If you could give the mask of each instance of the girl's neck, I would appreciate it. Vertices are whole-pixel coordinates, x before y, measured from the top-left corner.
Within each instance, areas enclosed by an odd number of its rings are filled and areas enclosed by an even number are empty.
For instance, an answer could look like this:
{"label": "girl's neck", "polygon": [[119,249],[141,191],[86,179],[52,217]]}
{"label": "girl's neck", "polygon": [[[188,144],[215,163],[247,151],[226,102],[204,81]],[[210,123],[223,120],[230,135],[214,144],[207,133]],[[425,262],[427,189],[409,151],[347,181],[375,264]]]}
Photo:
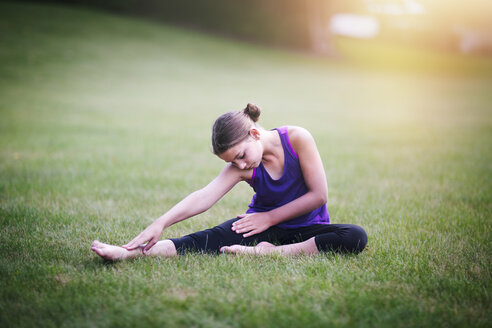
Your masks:
{"label": "girl's neck", "polygon": [[278,134],[277,130],[272,130],[268,131],[262,129],[261,134],[261,140],[263,147],[263,157],[262,155],[263,160],[268,161],[273,157],[278,158],[281,154],[282,146],[279,134]]}

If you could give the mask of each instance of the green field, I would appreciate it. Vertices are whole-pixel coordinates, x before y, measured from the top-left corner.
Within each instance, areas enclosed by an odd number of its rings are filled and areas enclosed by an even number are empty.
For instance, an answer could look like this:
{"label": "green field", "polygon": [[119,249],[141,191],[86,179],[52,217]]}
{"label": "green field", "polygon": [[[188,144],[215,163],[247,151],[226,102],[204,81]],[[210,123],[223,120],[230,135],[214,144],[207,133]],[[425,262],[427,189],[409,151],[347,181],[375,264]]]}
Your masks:
{"label": "green field", "polygon": [[[454,55],[432,55],[433,60],[450,64],[428,74],[423,70],[383,70],[226,40],[156,23],[73,8],[24,4],[0,3],[0,327],[76,326],[155,327],[395,327],[491,327],[492,244],[492,60]],[[213,120],[223,112],[243,108],[247,102],[255,102],[264,110],[259,122],[266,129],[288,124],[306,127],[315,136],[326,170],[329,188],[328,207],[333,223],[352,223],[362,225],[369,235],[368,249],[359,255],[326,254],[290,258],[192,254],[172,259],[142,258],[122,263],[106,263],[89,250],[92,239],[123,245],[188,193],[207,184],[225,164],[211,153],[210,137]],[[168,228],[162,237],[174,237],[216,225],[245,211],[253,192],[244,182],[206,213]]]}

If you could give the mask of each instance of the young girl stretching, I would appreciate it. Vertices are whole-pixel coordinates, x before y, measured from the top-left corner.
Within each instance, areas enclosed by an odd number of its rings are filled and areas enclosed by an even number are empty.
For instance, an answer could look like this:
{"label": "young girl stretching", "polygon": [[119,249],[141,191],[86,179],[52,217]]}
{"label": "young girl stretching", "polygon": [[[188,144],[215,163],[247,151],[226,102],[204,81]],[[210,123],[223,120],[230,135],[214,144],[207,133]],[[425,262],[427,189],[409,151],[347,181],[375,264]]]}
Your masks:
{"label": "young girl stretching", "polygon": [[[260,108],[249,103],[244,110],[226,113],[218,118],[214,124],[212,134],[213,152],[228,163],[219,175],[204,188],[192,193],[156,220],[130,242],[120,247],[94,241],[90,249],[107,260],[119,260],[146,255],[169,257],[191,251],[214,253],[246,253],[263,254],[278,253],[283,255],[314,254],[324,251],[349,252],[357,253],[363,250],[367,242],[367,235],[360,226],[345,224],[330,224],[329,215],[326,208],[328,193],[324,168],[314,140],[308,131],[300,127],[286,126],[268,131],[256,124],[260,114]],[[163,230],[171,225],[208,210],[240,181],[247,181],[256,192],[246,213],[210,229],[193,233],[184,237],[160,240]]]}

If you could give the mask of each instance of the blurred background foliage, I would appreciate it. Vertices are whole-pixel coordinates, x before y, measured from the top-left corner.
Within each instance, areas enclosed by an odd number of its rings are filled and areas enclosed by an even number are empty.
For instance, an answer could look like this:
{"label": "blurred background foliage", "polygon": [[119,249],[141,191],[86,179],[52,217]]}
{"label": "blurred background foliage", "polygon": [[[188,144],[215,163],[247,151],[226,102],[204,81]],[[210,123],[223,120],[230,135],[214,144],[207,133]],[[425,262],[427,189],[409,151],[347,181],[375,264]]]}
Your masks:
{"label": "blurred background foliage", "polygon": [[[455,53],[488,55],[492,54],[492,21],[489,16],[492,11],[492,1],[484,0],[469,0],[465,2],[456,0],[271,0],[203,0],[199,1],[183,0],[178,1],[166,0],[59,0],[54,2],[100,8],[109,11],[135,15],[211,32],[235,38],[283,47],[318,53],[338,58],[346,56],[343,50],[346,43],[353,44],[353,40],[358,40],[359,45],[367,46],[381,45],[386,52],[389,46],[407,46]],[[381,61],[387,61],[379,53]],[[387,57],[393,57],[395,53],[389,53]]]}

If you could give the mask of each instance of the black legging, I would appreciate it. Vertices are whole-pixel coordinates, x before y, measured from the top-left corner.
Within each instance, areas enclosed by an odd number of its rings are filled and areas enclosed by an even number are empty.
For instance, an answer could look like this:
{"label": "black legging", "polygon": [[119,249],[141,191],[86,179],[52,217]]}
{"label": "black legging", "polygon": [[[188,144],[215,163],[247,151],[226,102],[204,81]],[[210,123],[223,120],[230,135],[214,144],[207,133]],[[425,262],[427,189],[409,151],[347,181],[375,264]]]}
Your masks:
{"label": "black legging", "polygon": [[306,227],[291,229],[284,229],[274,226],[261,233],[245,238],[231,229],[232,223],[240,219],[234,218],[223,223],[213,228],[197,232],[178,238],[169,239],[175,244],[178,254],[182,254],[188,251],[195,251],[209,253],[219,253],[221,247],[237,244],[251,246],[263,241],[281,245],[296,243],[304,241],[314,237],[317,248],[320,252],[327,251],[359,253],[365,248],[367,241],[367,234],[360,226],[348,224],[317,224]]}

